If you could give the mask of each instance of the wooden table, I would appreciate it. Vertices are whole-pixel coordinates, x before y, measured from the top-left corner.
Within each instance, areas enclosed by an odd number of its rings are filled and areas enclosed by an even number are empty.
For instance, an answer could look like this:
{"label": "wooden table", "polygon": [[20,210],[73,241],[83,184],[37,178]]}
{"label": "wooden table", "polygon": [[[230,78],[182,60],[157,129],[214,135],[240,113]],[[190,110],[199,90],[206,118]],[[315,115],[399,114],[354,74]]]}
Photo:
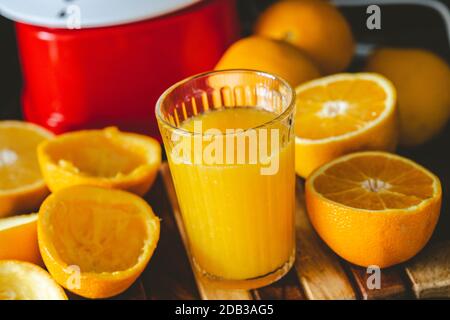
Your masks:
{"label": "wooden table", "polygon": [[[369,290],[367,286],[367,280],[370,275],[366,269],[347,263],[332,252],[321,240],[311,226],[306,215],[303,198],[303,180],[297,179],[296,227],[297,235],[297,255],[294,268],[281,280],[267,287],[256,290],[217,290],[203,283],[193,274],[186,250],[186,241],[181,217],[168,166],[163,164],[158,179],[146,198],[162,220],[161,238],[157,249],[145,272],[138,283],[127,293],[120,298],[169,299],[237,299],[242,300],[265,299],[289,299],[296,300],[313,299],[403,299],[426,298],[450,298],[450,243],[444,235],[436,235],[425,249],[416,257],[403,265],[381,270],[381,288]],[[437,233],[441,233],[448,226],[440,226]],[[446,223],[447,219],[442,219],[441,223]]]}

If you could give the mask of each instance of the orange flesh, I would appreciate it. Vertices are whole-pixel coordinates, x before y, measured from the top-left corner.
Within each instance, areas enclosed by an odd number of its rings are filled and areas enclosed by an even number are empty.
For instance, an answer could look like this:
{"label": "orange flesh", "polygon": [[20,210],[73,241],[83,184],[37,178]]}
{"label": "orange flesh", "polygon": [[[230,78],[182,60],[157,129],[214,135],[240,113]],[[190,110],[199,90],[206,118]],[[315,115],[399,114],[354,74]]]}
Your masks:
{"label": "orange flesh", "polygon": [[[50,236],[56,250],[63,261],[69,265],[78,265],[82,272],[110,272],[126,270],[136,264],[142,252],[146,239],[150,238],[146,229],[146,224],[143,216],[139,213],[140,209],[132,203],[114,203],[110,201],[97,201],[77,198],[79,199],[65,199],[56,203],[49,218],[48,225],[51,225]],[[53,230],[58,230],[57,235]]]}
{"label": "orange flesh", "polygon": [[325,85],[312,87],[297,94],[297,98],[296,102],[297,108],[295,132],[298,137],[309,139],[322,139],[341,135],[358,130],[379,117],[385,108],[385,101],[387,97],[384,89],[376,83],[372,81],[360,79],[346,80],[335,81]]}
{"label": "orange flesh", "polygon": [[80,172],[89,176],[110,178],[131,173],[136,168],[146,163],[144,155],[140,154],[140,150],[131,150],[123,146],[121,139],[117,142],[101,133],[96,135],[90,133],[89,138],[67,138],[49,145],[47,150],[53,161],[55,163],[71,171]]}
{"label": "orange flesh", "polygon": [[2,127],[0,131],[0,190],[11,190],[26,185],[34,183],[42,178],[39,167],[36,154],[36,148],[39,143],[45,139],[45,138],[36,134],[31,134],[29,131],[22,128],[10,127]]}
{"label": "orange flesh", "polygon": [[373,155],[369,156],[351,158],[344,162],[340,162],[327,169],[314,180],[314,189],[328,199],[351,207],[370,210],[402,209],[417,205],[423,201],[432,197],[434,193],[433,180],[430,176],[408,163],[397,159]]}
{"label": "orange flesh", "polygon": [[35,265],[25,262],[10,260],[2,260],[0,263],[0,300],[66,300],[67,298],[62,290],[50,276],[46,271]]}

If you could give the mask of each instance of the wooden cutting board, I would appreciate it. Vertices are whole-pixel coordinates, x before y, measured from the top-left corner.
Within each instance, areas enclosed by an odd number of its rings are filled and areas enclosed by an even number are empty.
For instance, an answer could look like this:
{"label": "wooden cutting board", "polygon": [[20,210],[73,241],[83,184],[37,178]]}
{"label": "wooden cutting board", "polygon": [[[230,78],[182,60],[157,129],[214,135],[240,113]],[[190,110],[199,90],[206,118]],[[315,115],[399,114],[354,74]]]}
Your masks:
{"label": "wooden cutting board", "polygon": [[[370,278],[371,274],[364,268],[353,265],[341,259],[329,249],[314,231],[307,217],[304,203],[303,190],[303,180],[297,179],[296,216],[297,252],[294,268],[281,280],[269,286],[256,290],[218,290],[202,282],[201,278],[194,273],[195,284],[198,290],[199,297],[203,299],[234,299],[241,300],[264,299],[309,299],[313,300],[350,299],[398,299],[421,298],[450,298],[450,242],[432,242],[416,257],[407,263],[391,268],[381,270],[380,275],[381,280],[379,288],[373,288]],[[178,229],[185,252],[189,257],[189,249],[178,202],[168,166],[164,164],[161,169],[161,175],[171,209],[170,216],[163,217],[163,229],[166,223],[173,229]],[[184,261],[184,268],[190,268],[189,262]],[[196,299],[196,295],[190,295],[186,298]]]}

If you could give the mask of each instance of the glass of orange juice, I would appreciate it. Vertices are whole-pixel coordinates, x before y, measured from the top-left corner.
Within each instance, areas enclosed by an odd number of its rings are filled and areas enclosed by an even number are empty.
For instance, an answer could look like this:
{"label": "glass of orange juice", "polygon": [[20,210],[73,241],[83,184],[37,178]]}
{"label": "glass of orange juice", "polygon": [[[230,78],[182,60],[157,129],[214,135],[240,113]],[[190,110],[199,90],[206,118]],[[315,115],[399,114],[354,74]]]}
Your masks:
{"label": "glass of orange juice", "polygon": [[219,288],[249,289],[267,285],[277,280],[287,273],[294,261],[295,250],[294,210],[295,206],[294,135],[293,129],[295,92],[284,80],[266,73],[249,70],[224,70],[197,75],[177,83],[163,93],[156,105],[156,113],[168,160],[189,244],[190,254],[195,271],[207,282]]}

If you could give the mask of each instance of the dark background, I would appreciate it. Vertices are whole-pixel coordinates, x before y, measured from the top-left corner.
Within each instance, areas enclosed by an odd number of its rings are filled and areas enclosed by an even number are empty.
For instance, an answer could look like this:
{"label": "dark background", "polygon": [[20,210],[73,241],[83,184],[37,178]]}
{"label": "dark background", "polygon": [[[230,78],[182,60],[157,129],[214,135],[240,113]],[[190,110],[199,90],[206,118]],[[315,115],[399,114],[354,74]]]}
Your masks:
{"label": "dark background", "polygon": [[[367,30],[366,25],[367,15],[365,11],[366,7],[342,7],[341,10],[350,22],[356,39],[361,42],[376,44],[382,46],[397,46],[426,48],[435,52],[449,61],[450,55],[450,49],[443,21],[436,12],[425,7],[401,5],[403,6],[382,6],[382,30]],[[20,64],[18,58],[14,30],[14,26],[12,22],[0,16],[0,119],[11,118],[17,118],[21,116],[18,98],[20,94],[21,85]],[[251,33],[254,22],[263,9],[275,0],[237,0],[243,36]],[[450,5],[450,0],[441,0],[444,4]],[[352,65],[356,69],[359,65],[358,60]]]}
{"label": "dark background", "polygon": [[[367,15],[365,11],[366,7],[342,7],[341,10],[351,23],[353,32],[357,41],[386,46],[420,47],[432,50],[449,61],[450,55],[450,49],[443,21],[439,15],[434,11],[425,7],[401,5],[403,6],[382,6],[382,30],[369,30],[365,27]],[[0,119],[21,117],[19,99],[21,85],[20,64],[18,58],[14,30],[14,26],[12,22],[0,16]],[[271,4],[275,0],[237,0],[243,35],[250,34],[255,20],[264,8]],[[450,0],[441,0],[444,4],[450,5]],[[356,60],[353,66],[357,68],[360,61]]]}
{"label": "dark background", "polygon": [[[419,47],[431,50],[450,62],[450,47],[442,19],[434,10],[423,7],[401,5],[403,6],[382,6],[382,30],[367,30],[366,25],[367,14],[364,7],[342,7],[342,11],[351,23],[354,34],[358,42],[371,43],[383,46]],[[12,22],[0,17],[0,119],[21,119],[20,100],[20,93],[22,82],[14,32],[14,26]],[[443,184],[444,202],[442,214],[435,237],[450,239],[449,191],[450,185],[450,124],[447,127],[440,136],[420,148],[399,150],[399,153],[411,158],[424,165],[440,177]],[[243,36],[251,33],[253,23],[263,9],[274,0],[239,0],[238,4]],[[352,66],[352,70],[356,70],[364,62],[363,58],[356,58]],[[450,0],[441,0],[449,7]]]}

